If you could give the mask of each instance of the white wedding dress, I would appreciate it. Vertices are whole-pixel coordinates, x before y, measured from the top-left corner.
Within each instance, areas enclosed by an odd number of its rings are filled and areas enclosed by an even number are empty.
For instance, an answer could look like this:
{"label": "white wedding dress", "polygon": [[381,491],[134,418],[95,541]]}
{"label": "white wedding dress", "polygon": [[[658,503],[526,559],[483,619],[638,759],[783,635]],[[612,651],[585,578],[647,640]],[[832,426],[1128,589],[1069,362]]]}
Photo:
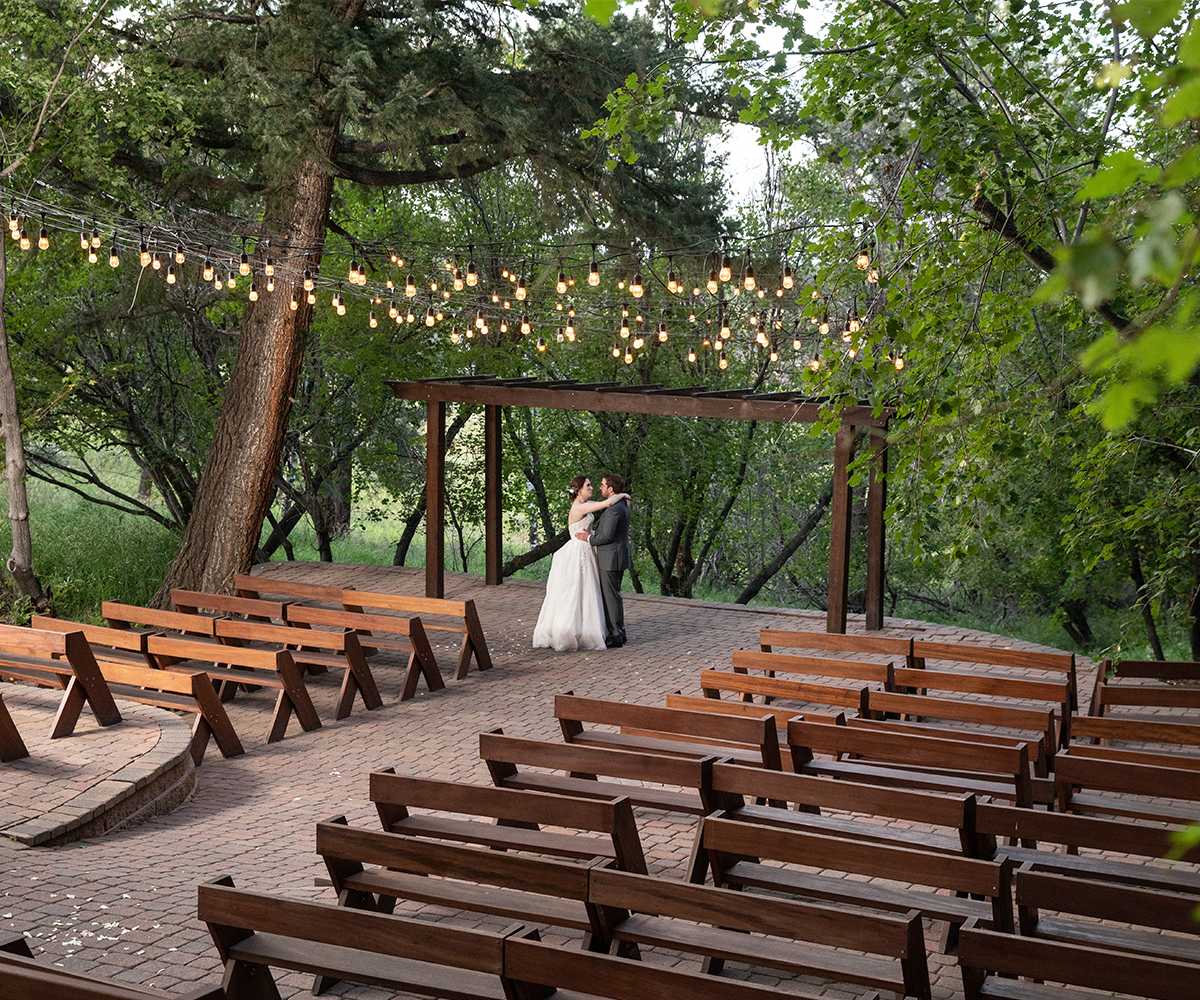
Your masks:
{"label": "white wedding dress", "polygon": [[590,512],[582,520],[569,525],[570,536],[565,544],[555,552],[546,585],[546,594],[533,635],[533,647],[551,647],[559,651],[605,649],[603,609],[596,555],[591,543],[576,538],[574,533],[590,528],[594,516]]}

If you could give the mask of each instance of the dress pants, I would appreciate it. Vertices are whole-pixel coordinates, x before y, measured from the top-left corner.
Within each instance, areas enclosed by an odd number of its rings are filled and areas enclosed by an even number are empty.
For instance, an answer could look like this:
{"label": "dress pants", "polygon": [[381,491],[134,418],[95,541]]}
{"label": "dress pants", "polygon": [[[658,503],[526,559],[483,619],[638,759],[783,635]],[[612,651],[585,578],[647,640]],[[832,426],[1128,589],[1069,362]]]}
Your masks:
{"label": "dress pants", "polygon": [[624,570],[607,570],[601,569],[599,575],[605,622],[605,640],[610,643],[616,642],[624,643],[626,639],[623,610],[623,603],[620,591]]}

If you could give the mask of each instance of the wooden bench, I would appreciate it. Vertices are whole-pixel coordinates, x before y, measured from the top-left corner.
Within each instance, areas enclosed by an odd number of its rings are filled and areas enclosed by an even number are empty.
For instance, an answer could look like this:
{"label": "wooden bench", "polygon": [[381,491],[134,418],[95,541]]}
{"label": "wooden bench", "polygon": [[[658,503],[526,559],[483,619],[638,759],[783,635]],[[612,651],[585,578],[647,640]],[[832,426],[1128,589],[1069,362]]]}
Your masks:
{"label": "wooden bench", "polygon": [[172,993],[158,989],[67,970],[56,965],[49,966],[36,961],[23,935],[0,931],[0,995],[7,1000],[147,1000],[165,998],[176,1000],[225,1000],[226,995],[220,985],[195,987],[184,993]]}
{"label": "wooden bench", "polygon": [[900,916],[849,911],[817,904],[751,895],[722,888],[697,885],[593,867],[588,874],[588,898],[594,907],[633,911],[613,924],[610,932],[617,946],[651,946],[704,956],[706,973],[719,974],[726,960],[774,970],[892,991],[901,996],[932,1000],[920,914],[914,909]]}
{"label": "wooden bench", "polygon": [[[717,757],[689,758],[567,743],[552,743],[505,735],[501,729],[479,735],[479,755],[486,763],[494,784],[500,787],[604,799],[627,796],[633,805],[698,816],[710,812],[714,805],[708,795],[710,769]],[[529,771],[529,766],[570,773],[566,775]],[[641,782],[655,783],[649,787]]]}
{"label": "wooden bench", "polygon": [[218,617],[232,616],[265,623],[276,622],[281,625],[285,624],[287,602],[270,601],[239,596],[215,594],[174,588],[171,592],[171,601],[177,611],[189,614],[200,614],[209,612]]}
{"label": "wooden bench", "polygon": [[[645,859],[628,798],[599,801],[531,791],[523,791],[433,780],[381,771],[370,773],[370,799],[375,805],[385,832],[482,845],[490,849],[524,851],[587,861],[602,857],[624,870],[646,873]],[[415,808],[479,817],[493,822],[410,813]],[[542,825],[576,831],[572,833],[542,830]]]}
{"label": "wooden bench", "polygon": [[[283,968],[453,1000],[542,1000],[556,991],[565,1000],[581,996],[599,996],[613,1000],[703,997],[707,1000],[765,1000],[789,995],[814,1000],[813,992],[784,990],[545,943],[518,923],[499,934],[402,917],[255,894],[233,888],[229,879],[198,887],[198,916],[208,927],[224,965],[227,1000],[267,1000],[278,996],[268,969]],[[863,1000],[879,1000],[875,992]]]}
{"label": "wooden bench", "polygon": [[979,727],[1006,729],[1028,734],[1030,745],[1042,739],[1046,754],[1030,755],[1039,776],[1044,776],[1052,766],[1053,749],[1056,745],[1058,728],[1055,709],[1041,710],[998,705],[994,703],[941,698],[926,695],[888,692],[868,692],[869,713],[875,718],[906,717],[918,719],[933,719],[964,724],[962,739],[972,739],[972,729]]}
{"label": "wooden bench", "polygon": [[1119,715],[1093,715],[1076,717],[1072,725],[1073,736],[1076,741],[1087,740],[1108,742],[1113,740],[1147,744],[1158,744],[1164,747],[1200,747],[1200,720],[1193,722],[1174,719],[1168,716],[1148,717],[1130,717]]}
{"label": "wooden bench", "polygon": [[107,726],[121,722],[121,716],[85,636],[79,631],[61,633],[9,625],[0,625],[0,677],[29,682],[39,686],[57,688],[65,692],[52,724],[49,738],[61,738],[73,734],[85,703],[90,707],[98,725]]}
{"label": "wooden bench", "polygon": [[[1021,864],[1015,876],[1018,923],[1021,935],[1163,957],[1200,965],[1200,926],[1195,917],[1198,901],[1195,895],[1086,879],[1041,870],[1035,861]],[[1112,927],[1112,922],[1134,925],[1130,927]],[[1084,916],[1090,920],[1072,920],[1069,916]],[[1044,916],[1042,910],[1054,911],[1055,916]]]}
{"label": "wooden bench", "polygon": [[1059,812],[1124,816],[1143,820],[1170,823],[1193,823],[1200,814],[1200,759],[1074,745],[1056,756],[1055,778]]}
{"label": "wooden bench", "polygon": [[331,668],[343,670],[343,679],[335,710],[335,718],[339,720],[350,715],[356,694],[360,695],[367,711],[379,708],[383,703],[374,678],[355,631],[335,632],[232,619],[217,620],[215,627],[217,639],[231,645],[253,644],[254,648],[287,649],[297,666],[319,667],[321,671]]}
{"label": "wooden bench", "polygon": [[[1011,800],[1021,807],[1032,807],[1033,798],[1028,749],[1024,742],[1011,747],[896,732],[879,731],[844,725],[827,726],[793,718],[788,724],[788,742],[794,771],[849,780],[947,792],[971,792]],[[829,755],[833,760],[817,759],[816,754]]]}
{"label": "wooden bench", "polygon": [[[710,769],[710,788],[706,797],[730,819],[768,825],[775,825],[837,836],[844,836],[969,857],[976,848],[974,816],[977,798],[971,793],[943,794],[919,790],[874,785],[814,776],[752,768],[717,760]],[[762,804],[769,801],[793,804],[795,810]],[[862,816],[873,817],[875,821],[863,821]]]}
{"label": "wooden bench", "polygon": [[[700,820],[695,854],[706,853],[716,885],[760,889],[869,909],[903,913],[917,909],[926,919],[947,921],[946,949],[953,948],[957,928],[974,916],[1001,930],[1012,931],[1012,862],[1007,859],[983,860],[790,828],[732,820],[720,811]],[[866,882],[826,874],[830,870],[871,879]],[[899,888],[877,880],[914,884],[928,888]],[[826,870],[816,874],[793,867],[780,868],[777,863]],[[937,890],[947,890],[957,895],[944,895]]]}
{"label": "wooden bench", "polygon": [[[536,857],[466,844],[350,827],[342,816],[317,825],[316,850],[323,858],[341,906],[391,914],[398,899],[581,931],[585,934],[584,948],[604,951],[608,948],[607,920],[601,920],[597,910],[588,904],[588,870],[593,865],[611,863],[608,858],[574,861],[555,856]],[[315,991],[322,992],[333,984],[322,980]]]}
{"label": "wooden bench", "polygon": [[155,609],[104,600],[102,604],[102,615],[113,629],[133,629],[138,626],[144,626],[152,630],[182,633],[188,635],[207,637],[215,637],[215,616]]}
{"label": "wooden bench", "polygon": [[803,712],[802,705],[814,705],[853,710],[865,715],[868,711],[868,688],[864,686],[855,688],[807,682],[775,677],[759,677],[742,673],[711,670],[701,670],[700,685],[705,698],[720,701],[723,692],[741,696],[742,701],[749,703],[755,694],[767,699],[783,699],[798,703],[795,713]]}
{"label": "wooden bench", "polygon": [[[338,604],[346,611],[363,612],[369,609],[400,611],[421,618],[426,631],[445,631],[463,634],[454,679],[465,679],[473,657],[479,670],[491,669],[492,662],[474,600],[458,601],[437,598],[417,597],[301,583],[237,573],[234,581],[240,595],[247,597],[257,597],[262,593],[278,594],[282,596]],[[428,622],[429,617],[447,617],[461,620],[462,625]],[[384,640],[374,644],[381,648],[404,649],[409,647]]]}
{"label": "wooden bench", "polygon": [[[697,757],[722,756],[778,771],[782,765],[774,716],[765,713],[759,718],[744,718],[578,697],[568,694],[556,696],[554,711],[566,743],[636,750],[669,755]],[[597,729],[595,725],[608,725],[620,728],[618,734]]]}
{"label": "wooden bench", "polygon": [[910,665],[916,669],[925,669],[928,660],[1006,667],[1065,675],[1070,691],[1070,706],[1072,711],[1078,711],[1078,693],[1075,654],[1042,652],[982,646],[971,643],[945,643],[914,640],[911,655]]}
{"label": "wooden bench", "polygon": [[677,692],[668,694],[665,699],[665,707],[712,714],[754,718],[760,718],[767,714],[773,716],[778,730],[785,730],[788,720],[799,715],[810,721],[835,725],[838,715],[811,711],[807,709],[801,712],[794,708],[760,704],[742,701],[731,701],[720,699],[712,699],[701,696],[688,696]]}
{"label": "wooden bench", "polygon": [[[991,859],[999,850],[1019,864],[1032,861],[1042,870],[1110,882],[1200,895],[1200,873],[1194,869],[1200,862],[1200,847],[1191,847],[1174,864],[1150,864],[1080,853],[1081,849],[1125,854],[1148,860],[1164,858],[1173,848],[1173,835],[1184,827],[1142,822],[1116,817],[1100,817],[1018,808],[1008,804],[980,800],[975,805],[973,826],[975,843],[971,855]],[[996,846],[1015,837],[1022,841],[1022,846]],[[1059,844],[1067,853],[1053,848]]]}
{"label": "wooden bench", "polygon": [[370,636],[370,645],[363,647],[364,654],[379,643],[377,633],[407,636],[405,647],[409,652],[400,701],[414,698],[419,681],[423,677],[430,693],[440,690],[445,686],[420,618],[407,618],[369,614],[301,605],[290,605],[287,610],[289,626],[310,629],[315,625],[342,631],[356,631],[361,637]]}
{"label": "wooden bench", "polygon": [[23,758],[29,756],[29,752],[22,738],[0,693],[0,762],[6,762]]}
{"label": "wooden bench", "polygon": [[[1096,682],[1088,714],[1095,716],[1103,715],[1108,703],[1123,704],[1119,701],[1105,703],[1099,692],[1105,688],[1136,690],[1143,685],[1136,684],[1124,685],[1120,682],[1141,680],[1159,682],[1148,686],[1152,690],[1197,691],[1195,687],[1173,686],[1161,683],[1165,681],[1200,681],[1200,662],[1181,661],[1133,660],[1114,661],[1105,657],[1098,666]],[[1112,697],[1120,697],[1114,690]]]}
{"label": "wooden bench", "polygon": [[818,632],[803,630],[780,630],[763,628],[760,632],[760,647],[763,653],[770,653],[777,647],[873,654],[888,657],[902,657],[907,660],[912,654],[912,639],[887,636]]}
{"label": "wooden bench", "polygon": [[197,766],[201,764],[210,738],[214,738],[221,753],[226,758],[241,755],[244,749],[208,674],[202,670],[186,671],[164,670],[153,666],[147,652],[149,632],[89,625],[43,616],[34,616],[32,625],[54,632],[82,631],[91,647],[99,668],[115,697],[195,715],[189,752]]}
{"label": "wooden bench", "polygon": [[230,700],[238,685],[276,688],[278,693],[267,740],[274,743],[283,738],[293,711],[305,731],[312,731],[322,726],[291,653],[286,650],[263,650],[224,644],[212,640],[183,636],[153,634],[147,637],[147,653],[162,669],[186,673],[203,670],[218,687],[218,695],[223,700]]}
{"label": "wooden bench", "polygon": [[[958,960],[964,983],[964,1000],[1110,1000],[1113,993],[1163,1000],[1195,1000],[1200,994],[1197,984],[1196,966],[1192,964],[1107,949],[1005,934],[968,924],[960,931]],[[1066,988],[1054,987],[1050,983],[1066,984]],[[1018,976],[1034,981],[1017,981]]]}

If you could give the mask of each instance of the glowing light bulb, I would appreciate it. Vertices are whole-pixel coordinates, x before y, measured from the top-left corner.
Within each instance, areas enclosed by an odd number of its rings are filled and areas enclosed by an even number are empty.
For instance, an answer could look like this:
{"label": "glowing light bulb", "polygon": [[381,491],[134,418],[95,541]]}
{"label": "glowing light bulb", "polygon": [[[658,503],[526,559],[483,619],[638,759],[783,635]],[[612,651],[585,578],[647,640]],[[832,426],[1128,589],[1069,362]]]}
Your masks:
{"label": "glowing light bulb", "polygon": [[290,302],[290,307],[291,311],[296,311],[299,305],[296,293],[293,291],[291,295]]}
{"label": "glowing light bulb", "polygon": [[631,364],[634,359],[633,355],[630,351],[626,350],[625,354],[623,359],[625,364]]}
{"label": "glowing light bulb", "polygon": [[663,320],[658,327],[658,338],[659,342],[666,342],[669,335],[666,323]]}
{"label": "glowing light bulb", "polygon": [[743,284],[746,290],[753,290],[756,286],[756,281],[752,264],[747,262],[744,275]]}
{"label": "glowing light bulb", "polygon": [[151,255],[145,242],[141,242],[139,256],[141,267],[145,268],[149,266],[151,262]]}
{"label": "glowing light bulb", "polygon": [[879,282],[879,273],[877,269],[872,268],[867,277],[868,283],[875,284]]}
{"label": "glowing light bulb", "polygon": [[480,307],[477,311],[477,314],[475,320],[475,328],[481,328],[485,322],[484,310]]}
{"label": "glowing light bulb", "polygon": [[520,331],[522,335],[527,335],[531,333],[531,324],[527,314],[523,314],[520,323]]}
{"label": "glowing light bulb", "polygon": [[99,234],[97,229],[93,228],[91,236],[91,246],[95,249],[99,249],[101,242]]}
{"label": "glowing light bulb", "polygon": [[462,291],[464,286],[464,282],[457,268],[454,273],[453,286],[455,291]]}
{"label": "glowing light bulb", "polygon": [[341,316],[345,315],[346,309],[342,296],[339,293],[336,309],[338,315]]}
{"label": "glowing light bulb", "polygon": [[98,257],[96,253],[94,248],[89,247],[88,260],[90,264],[94,264],[98,262]]}
{"label": "glowing light bulb", "polygon": [[22,228],[19,232],[19,242],[22,250],[28,250],[31,248],[32,244],[26,230]]}
{"label": "glowing light bulb", "polygon": [[186,260],[184,251],[181,247],[177,247],[174,257],[176,263],[183,264]]}
{"label": "glowing light bulb", "polygon": [[633,281],[629,287],[630,293],[636,298],[640,298],[644,291],[641,272],[640,271],[635,274]]}
{"label": "glowing light bulb", "polygon": [[539,335],[536,346],[539,352],[545,352],[547,346],[543,336]]}
{"label": "glowing light bulb", "polygon": [[254,302],[258,301],[259,296],[256,282],[252,280],[249,291],[248,296],[249,301]]}
{"label": "glowing light bulb", "polygon": [[477,285],[478,279],[474,261],[470,261],[467,266],[466,283],[469,287],[474,287]]}
{"label": "glowing light bulb", "polygon": [[847,352],[848,356],[853,359],[857,356],[858,350],[857,345],[852,344]]}
{"label": "glowing light bulb", "polygon": [[809,369],[815,372],[819,370],[820,364],[819,354],[815,352],[812,359],[809,363]]}
{"label": "glowing light bulb", "polygon": [[168,266],[166,277],[166,282],[171,285],[175,284],[177,280],[174,263]]}
{"label": "glowing light bulb", "polygon": [[515,297],[520,301],[526,300],[527,294],[526,279],[522,275],[518,280],[515,292]]}
{"label": "glowing light bulb", "polygon": [[859,252],[856,259],[856,264],[859,270],[865,271],[870,267],[870,258],[868,253],[864,250]]}
{"label": "glowing light bulb", "polygon": [[303,272],[303,287],[305,291],[312,291],[314,287],[314,281],[311,269],[306,268]]}
{"label": "glowing light bulb", "polygon": [[369,325],[371,329],[377,328],[378,324],[378,320],[375,311],[371,310],[369,314]]}
{"label": "glowing light bulb", "polygon": [[273,277],[268,277],[266,284],[266,291],[269,293],[274,291],[275,285]]}
{"label": "glowing light bulb", "polygon": [[565,294],[567,288],[566,277],[564,272],[561,269],[558,273],[556,284],[556,290],[558,294]]}
{"label": "glowing light bulb", "polygon": [[161,269],[162,264],[160,259],[156,251],[153,255],[151,262],[151,266],[153,270],[157,271]]}
{"label": "glowing light bulb", "polygon": [[719,351],[723,350],[724,344],[723,338],[719,337],[714,341],[713,346],[714,350]]}
{"label": "glowing light bulb", "polygon": [[432,306],[431,305],[427,310],[425,318],[425,324],[428,328],[434,326],[436,321],[436,315]]}
{"label": "glowing light bulb", "polygon": [[802,341],[798,337],[793,339],[793,350],[798,351],[802,349]]}
{"label": "glowing light bulb", "polygon": [[623,321],[620,328],[620,334],[621,338],[626,339],[630,336],[630,329],[628,321]]}
{"label": "glowing light bulb", "polygon": [[315,305],[317,300],[316,299],[316,295],[314,290],[309,290],[306,294],[306,301],[308,305]]}
{"label": "glowing light bulb", "polygon": [[38,246],[40,250],[45,250],[49,248],[49,238],[47,230],[44,225],[40,229],[38,241]]}
{"label": "glowing light bulb", "polygon": [[209,260],[205,260],[202,273],[204,282],[211,282],[214,277],[214,270],[213,266]]}
{"label": "glowing light bulb", "polygon": [[616,358],[620,358],[622,351],[622,349],[618,341],[614,341],[611,348],[612,357]]}
{"label": "glowing light bulb", "polygon": [[718,279],[718,272],[714,270],[710,272],[710,276],[706,286],[707,290],[712,294],[716,294],[719,288]]}
{"label": "glowing light bulb", "polygon": [[731,259],[727,254],[723,258],[719,276],[721,282],[727,282],[731,280],[732,274],[732,264]]}
{"label": "glowing light bulb", "polygon": [[728,361],[722,349],[720,355],[718,365],[721,370],[727,369],[728,365]]}
{"label": "glowing light bulb", "polygon": [[237,282],[237,274],[231,269],[228,273],[227,283],[227,288],[232,289],[236,288]]}
{"label": "glowing light bulb", "polygon": [[407,297],[411,298],[415,296],[417,292],[415,278],[411,273],[407,278],[405,288],[405,293]]}
{"label": "glowing light bulb", "polygon": [[436,293],[438,289],[438,284],[436,280],[430,280],[430,292]]}
{"label": "glowing light bulb", "polygon": [[633,341],[633,347],[636,349],[641,349],[644,345],[644,339],[640,332],[636,336],[635,334]]}
{"label": "glowing light bulb", "polygon": [[238,271],[243,276],[248,276],[251,270],[247,252],[244,249],[241,254]]}
{"label": "glowing light bulb", "polygon": [[394,320],[398,318],[399,314],[399,310],[396,302],[393,298],[390,302],[388,312],[389,318]]}
{"label": "glowing light bulb", "polygon": [[451,342],[457,344],[460,339],[460,335],[457,326],[453,326],[450,334],[450,338]]}
{"label": "glowing light bulb", "polygon": [[905,364],[904,358],[898,354],[897,354],[894,361],[895,370],[899,371],[903,369]]}
{"label": "glowing light bulb", "polygon": [[823,335],[828,334],[830,327],[828,312],[825,312],[818,326],[819,333]]}
{"label": "glowing light bulb", "polygon": [[695,363],[697,359],[696,349],[693,347],[689,349],[688,356],[688,361],[691,363]]}
{"label": "glowing light bulb", "polygon": [[89,249],[90,243],[86,231],[82,231],[80,237],[80,243],[81,249],[85,251]]}
{"label": "glowing light bulb", "polygon": [[782,288],[791,290],[794,286],[794,279],[790,265],[785,266],[782,281]]}
{"label": "glowing light bulb", "polygon": [[110,248],[109,263],[111,268],[117,268],[120,262],[115,241]]}
{"label": "glowing light bulb", "polygon": [[508,333],[509,329],[508,325],[506,321],[502,319],[499,327],[499,331],[502,335]]}
{"label": "glowing light bulb", "polygon": [[598,265],[595,259],[590,261],[589,268],[588,282],[590,286],[594,287],[598,285],[600,280],[600,276],[598,270]]}
{"label": "glowing light bulb", "polygon": [[676,294],[680,289],[675,272],[673,268],[673,264],[669,264],[669,269],[667,279],[667,286],[669,291]]}
{"label": "glowing light bulb", "polygon": [[359,262],[355,257],[351,262],[348,274],[348,279],[353,283],[357,283],[359,271]]}

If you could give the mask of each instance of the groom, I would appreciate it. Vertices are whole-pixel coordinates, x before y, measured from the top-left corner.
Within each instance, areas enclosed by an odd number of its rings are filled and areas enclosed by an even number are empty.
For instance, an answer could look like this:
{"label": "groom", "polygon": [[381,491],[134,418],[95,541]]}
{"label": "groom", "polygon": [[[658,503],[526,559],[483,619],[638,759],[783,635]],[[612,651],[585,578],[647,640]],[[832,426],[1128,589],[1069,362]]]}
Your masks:
{"label": "groom", "polygon": [[[591,535],[581,531],[575,536],[595,547],[600,578],[601,594],[605,619],[605,644],[608,649],[622,647],[626,641],[622,600],[620,592],[623,572],[631,566],[628,538],[629,510],[628,502],[617,502],[602,512]],[[604,499],[624,491],[624,483],[620,474],[608,473],[602,479],[600,491]]]}

